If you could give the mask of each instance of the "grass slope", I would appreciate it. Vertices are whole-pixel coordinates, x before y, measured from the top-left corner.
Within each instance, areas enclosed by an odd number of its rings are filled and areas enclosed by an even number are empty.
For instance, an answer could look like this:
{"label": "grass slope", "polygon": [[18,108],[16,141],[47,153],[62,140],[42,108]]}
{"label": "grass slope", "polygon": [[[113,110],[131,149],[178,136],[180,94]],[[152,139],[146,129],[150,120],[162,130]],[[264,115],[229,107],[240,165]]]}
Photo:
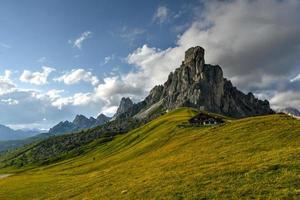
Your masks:
{"label": "grass slope", "polygon": [[[46,166],[18,172],[19,169],[0,169],[0,174],[16,174],[0,180],[0,199],[229,199],[299,199],[300,195],[300,121],[284,115],[274,115],[255,117],[229,121],[223,125],[207,127],[192,127],[184,128],[177,126],[187,120],[197,112],[191,109],[182,108],[169,113],[154,120],[147,124],[124,135],[120,135],[110,142],[97,145],[95,149],[83,155]],[[91,143],[86,148],[95,144]]]}

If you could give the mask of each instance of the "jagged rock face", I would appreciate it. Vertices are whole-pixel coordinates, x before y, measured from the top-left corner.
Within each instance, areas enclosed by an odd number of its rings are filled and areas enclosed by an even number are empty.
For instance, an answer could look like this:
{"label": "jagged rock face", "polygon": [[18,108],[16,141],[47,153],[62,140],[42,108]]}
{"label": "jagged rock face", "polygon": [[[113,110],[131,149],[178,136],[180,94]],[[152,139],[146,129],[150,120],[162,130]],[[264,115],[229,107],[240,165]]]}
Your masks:
{"label": "jagged rock face", "polygon": [[221,103],[221,113],[223,113],[229,116],[238,117],[254,116],[256,115],[271,114],[275,112],[270,108],[269,102],[266,100],[263,101],[256,98],[254,96],[252,93],[245,94],[233,87],[231,82],[225,79],[224,90],[224,95],[222,96]]}
{"label": "jagged rock face", "polygon": [[75,126],[72,122],[66,121],[62,122],[61,122],[51,128],[50,127],[49,133],[52,134],[62,134],[73,131],[74,129],[75,131]]}
{"label": "jagged rock face", "polygon": [[162,97],[166,99],[165,106],[167,109],[183,106],[193,107],[212,112],[219,113],[235,117],[244,117],[254,115],[273,113],[273,112],[270,108],[268,101],[263,101],[256,99],[252,93],[246,95],[233,87],[230,81],[226,80],[223,76],[223,72],[220,66],[216,65],[211,65],[205,64],[204,57],[204,49],[200,47],[193,47],[186,51],[185,59],[180,68],[176,69],[175,72],[170,74],[168,79],[164,86]]}
{"label": "jagged rock face", "polygon": [[121,100],[120,104],[115,115],[113,116],[116,117],[122,114],[123,113],[127,112],[133,105],[133,104],[132,100],[128,97],[127,98],[123,97]]}
{"label": "jagged rock face", "polygon": [[[162,85],[156,86],[151,90],[149,95],[139,104],[144,106],[138,111],[141,112],[155,104],[160,103],[164,110],[172,109],[184,106],[197,108],[211,112],[218,113],[234,117],[242,117],[274,113],[270,107],[268,101],[257,100],[252,93],[246,95],[232,86],[231,82],[223,77],[223,72],[220,66],[205,64],[204,55],[204,48],[197,46],[187,50],[185,54],[185,58],[180,67],[170,74],[167,81]],[[137,113],[137,111],[133,112],[129,109],[127,113]]]}
{"label": "jagged rock face", "polygon": [[146,104],[150,105],[155,103],[159,101],[161,99],[164,88],[162,85],[157,85],[159,86],[156,86],[151,90],[149,94],[146,98],[145,100]]}
{"label": "jagged rock face", "polygon": [[92,121],[91,121],[83,115],[77,115],[73,121],[73,124],[77,127],[83,128],[87,128],[91,126],[94,121],[94,118],[92,118]]}

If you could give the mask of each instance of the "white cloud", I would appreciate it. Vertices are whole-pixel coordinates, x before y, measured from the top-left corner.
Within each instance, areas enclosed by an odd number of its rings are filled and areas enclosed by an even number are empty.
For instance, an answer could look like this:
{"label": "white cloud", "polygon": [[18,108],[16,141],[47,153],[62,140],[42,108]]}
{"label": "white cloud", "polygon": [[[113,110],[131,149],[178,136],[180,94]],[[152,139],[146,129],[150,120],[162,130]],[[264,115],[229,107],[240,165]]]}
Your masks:
{"label": "white cloud", "polygon": [[113,54],[109,56],[105,56],[103,62],[100,63],[101,66],[105,65],[114,60],[115,59],[115,55]]}
{"label": "white cloud", "polygon": [[300,81],[300,74],[298,74],[298,75],[291,79],[290,82]]}
{"label": "white cloud", "polygon": [[169,14],[169,9],[165,6],[159,6],[156,11],[153,17],[153,21],[159,24],[160,24],[164,23],[167,19]]}
{"label": "white cloud", "polygon": [[76,93],[72,96],[66,97],[57,97],[52,103],[53,106],[56,107],[61,110],[64,106],[72,105],[75,106],[83,106],[87,105],[92,102],[93,99],[92,98],[91,93]]}
{"label": "white cloud", "polygon": [[127,60],[129,64],[133,64],[138,68],[138,72],[131,73],[127,76],[134,82],[139,82],[139,85],[145,85],[147,90],[151,89],[154,85],[163,83],[167,78],[169,73],[179,66],[180,61],[182,61],[184,57],[184,53],[180,49],[176,48],[170,48],[162,51],[162,50],[155,48],[148,47],[147,45],[143,45],[143,47],[137,49],[132,53],[128,55]]}
{"label": "white cloud", "polygon": [[4,80],[10,81],[10,79],[12,72],[9,70],[5,70],[4,72],[4,76],[2,76],[0,77]]}
{"label": "white cloud", "polygon": [[95,99],[100,99],[107,102],[110,105],[114,105],[118,104],[121,97],[130,95],[131,96],[139,96],[144,90],[139,83],[134,81],[135,80],[131,80],[130,73],[129,75],[122,77],[112,76],[114,77],[108,77],[104,79],[104,83],[98,85],[95,89]]}
{"label": "white cloud", "polygon": [[24,70],[20,77],[20,81],[27,83],[29,83],[37,85],[43,85],[47,83],[48,77],[49,76],[51,72],[55,71],[55,69],[50,67],[43,66],[42,69],[43,69],[42,72],[32,72],[28,70]]}
{"label": "white cloud", "polygon": [[70,42],[73,46],[74,47],[78,47],[76,48],[81,49],[83,42],[91,36],[92,32],[90,31],[86,31],[84,32],[79,36],[81,37],[79,37],[74,41],[69,40],[69,44]]}
{"label": "white cloud", "polygon": [[[10,79],[11,75],[11,71],[7,70],[0,78],[0,105],[1,115],[6,117],[4,118],[0,118],[0,124],[9,124],[14,127],[22,126],[28,128],[49,128],[60,121],[69,120],[74,116],[79,113],[89,116],[96,116],[102,109],[107,109],[110,107],[105,107],[104,100],[97,98],[95,94],[96,90],[90,93],[76,93],[70,96],[64,96],[64,90],[52,89],[46,92],[34,90],[18,88]],[[42,119],[48,119],[46,121]]]}
{"label": "white cloud", "polygon": [[108,56],[106,58],[105,56],[104,63],[105,64],[106,64],[110,61],[112,57]]}
{"label": "white cloud", "polygon": [[[36,91],[30,90],[24,90],[15,88],[15,90],[8,93],[2,94],[0,96],[1,102],[0,100],[0,105],[1,115],[6,117],[0,119],[0,124],[6,124],[17,125],[19,124],[28,125],[27,128],[34,128],[30,126],[35,123],[35,125],[40,124],[47,128],[55,123],[60,120],[64,119],[69,116],[71,111],[67,108],[63,110],[59,110],[55,107],[51,105],[51,99],[46,95]],[[48,124],[43,124],[42,119],[45,118],[49,119]]]}
{"label": "white cloud", "polygon": [[1,99],[1,102],[6,104],[9,105],[16,105],[20,102],[19,101],[14,99],[9,98],[7,99]]}
{"label": "white cloud", "polygon": [[[9,124],[15,127],[20,125],[29,128],[49,128],[60,121],[67,120],[71,120],[73,116],[80,113],[89,116],[96,116],[102,109],[108,109],[104,106],[104,102],[100,99],[95,99],[95,93],[76,93],[70,96],[64,96],[64,91],[62,90],[52,89],[44,93],[45,92],[31,90],[27,90],[15,88],[15,90],[4,94],[0,94],[0,105],[1,115],[6,117],[4,118],[0,118],[0,124]],[[47,119],[46,121],[42,119]]]}
{"label": "white cloud", "polygon": [[52,89],[50,90],[45,94],[53,101],[61,97],[61,95],[59,95],[65,91],[63,90]]}
{"label": "white cloud", "polygon": [[11,92],[11,91],[15,90],[15,86],[16,87],[14,83],[12,82],[10,78],[12,73],[10,70],[5,70],[3,76],[0,76],[0,95]]}
{"label": "white cloud", "polygon": [[55,107],[59,109],[69,106],[93,106],[97,105],[97,106],[101,105],[101,112],[107,113],[111,114],[115,109],[119,103],[121,98],[124,96],[129,96],[135,100],[140,100],[140,97],[144,95],[144,89],[140,83],[133,81],[129,73],[128,75],[119,77],[117,76],[104,78],[103,82],[94,88],[93,92],[83,93],[77,93],[71,96],[63,97],[60,95],[61,91],[52,90],[47,93],[48,96],[51,97],[52,102],[51,104]]}
{"label": "white cloud", "polygon": [[113,54],[109,56],[106,56],[104,59],[103,65],[104,65],[115,59],[115,55]]}
{"label": "white cloud", "polygon": [[98,115],[102,113],[108,116],[113,116],[116,112],[118,108],[118,106],[110,106],[106,107],[103,107],[102,110]]}
{"label": "white cloud", "polygon": [[78,83],[82,81],[87,82],[93,85],[97,85],[99,81],[97,77],[95,76],[90,72],[83,69],[74,69],[70,71],[59,77],[54,79],[54,80],[59,82],[63,82],[68,85],[70,85]]}
{"label": "white cloud", "polygon": [[299,109],[300,109],[300,92],[298,91],[293,91],[289,90],[289,91],[280,92],[276,92],[276,94],[270,99],[270,103],[274,109],[282,108],[287,107],[293,107]]}

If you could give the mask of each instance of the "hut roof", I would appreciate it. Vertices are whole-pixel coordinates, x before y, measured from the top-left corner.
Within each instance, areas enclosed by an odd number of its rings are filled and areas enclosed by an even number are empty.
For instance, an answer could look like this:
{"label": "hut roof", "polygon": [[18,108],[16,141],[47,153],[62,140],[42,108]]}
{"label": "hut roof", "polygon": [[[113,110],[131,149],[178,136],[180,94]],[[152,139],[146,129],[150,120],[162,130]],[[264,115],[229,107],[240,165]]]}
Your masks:
{"label": "hut roof", "polygon": [[190,119],[189,118],[189,123],[197,123],[202,122],[208,120],[213,120],[219,123],[225,122],[224,121],[223,119],[219,117],[213,116],[212,115],[201,112],[200,113],[196,115]]}

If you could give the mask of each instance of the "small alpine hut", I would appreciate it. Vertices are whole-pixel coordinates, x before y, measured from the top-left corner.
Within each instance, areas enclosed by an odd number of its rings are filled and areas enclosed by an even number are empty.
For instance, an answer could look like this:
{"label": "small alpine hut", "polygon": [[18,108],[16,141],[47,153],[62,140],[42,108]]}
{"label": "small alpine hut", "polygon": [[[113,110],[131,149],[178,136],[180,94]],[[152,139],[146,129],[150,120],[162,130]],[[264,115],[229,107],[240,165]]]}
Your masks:
{"label": "small alpine hut", "polygon": [[200,113],[188,120],[190,124],[197,125],[214,125],[222,123],[224,123],[224,120],[222,118],[213,116],[202,112],[200,112]]}

